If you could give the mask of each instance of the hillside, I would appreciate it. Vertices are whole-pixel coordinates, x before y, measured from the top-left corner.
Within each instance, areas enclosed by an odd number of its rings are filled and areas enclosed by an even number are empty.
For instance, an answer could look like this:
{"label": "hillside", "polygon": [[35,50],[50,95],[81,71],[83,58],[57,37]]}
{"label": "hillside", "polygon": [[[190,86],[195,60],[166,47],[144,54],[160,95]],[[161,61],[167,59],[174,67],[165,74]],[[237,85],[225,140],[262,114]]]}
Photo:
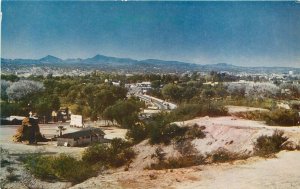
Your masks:
{"label": "hillside", "polygon": [[44,67],[42,66],[53,67],[73,68],[80,69],[97,69],[105,71],[116,71],[139,72],[174,72],[181,73],[187,71],[223,71],[232,72],[239,73],[237,72],[260,73],[286,73],[292,69],[295,73],[300,73],[300,68],[282,67],[247,67],[237,66],[230,64],[225,63],[209,64],[205,65],[185,62],[160,60],[156,59],[137,60],[129,58],[120,58],[101,55],[99,54],[93,57],[84,59],[78,58],[71,58],[63,60],[57,57],[51,55],[38,59],[9,59],[1,58],[2,69],[11,68],[22,67],[37,66]]}

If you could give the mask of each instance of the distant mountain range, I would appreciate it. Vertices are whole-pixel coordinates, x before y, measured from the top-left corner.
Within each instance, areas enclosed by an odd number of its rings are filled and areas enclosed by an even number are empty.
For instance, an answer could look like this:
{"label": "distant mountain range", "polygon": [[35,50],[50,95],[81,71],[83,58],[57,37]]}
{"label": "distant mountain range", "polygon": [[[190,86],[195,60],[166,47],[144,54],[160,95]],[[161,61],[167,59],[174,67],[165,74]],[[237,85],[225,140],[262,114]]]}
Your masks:
{"label": "distant mountain range", "polygon": [[57,57],[51,55],[47,55],[47,56],[40,59],[9,59],[1,58],[2,67],[20,67],[39,66],[58,67],[82,69],[97,69],[105,71],[115,71],[138,72],[156,72],[160,73],[165,72],[175,72],[180,73],[188,71],[221,71],[234,72],[263,73],[286,73],[292,69],[295,73],[300,73],[300,68],[284,67],[247,67],[237,66],[230,64],[225,63],[211,64],[202,65],[193,63],[182,62],[176,61],[169,61],[154,59],[138,60],[127,58],[122,58],[112,57],[101,55],[97,55],[91,58],[83,59],[79,58],[73,59],[66,59],[64,60]]}

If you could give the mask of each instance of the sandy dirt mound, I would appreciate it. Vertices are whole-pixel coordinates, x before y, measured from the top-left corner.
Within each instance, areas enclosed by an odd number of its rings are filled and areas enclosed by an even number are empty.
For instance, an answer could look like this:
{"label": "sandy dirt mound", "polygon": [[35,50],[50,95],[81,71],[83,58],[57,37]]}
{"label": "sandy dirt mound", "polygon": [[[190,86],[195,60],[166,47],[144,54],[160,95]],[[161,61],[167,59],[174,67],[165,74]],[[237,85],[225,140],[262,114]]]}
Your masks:
{"label": "sandy dirt mound", "polygon": [[148,189],[164,188],[168,189],[175,188],[174,185],[177,183],[186,182],[190,182],[198,180],[198,178],[192,175],[195,171],[199,171],[199,168],[193,168],[195,169],[189,168],[191,169],[185,169],[163,170],[156,171],[154,170],[135,171],[123,172],[119,172],[107,175],[97,176],[99,177],[92,178],[85,182],[70,188],[75,189],[84,189],[89,188],[87,189],[102,188],[112,189],[119,188],[128,188],[135,189],[139,188]]}
{"label": "sandy dirt mound", "polygon": [[[280,152],[277,159],[266,159],[255,157],[245,160],[241,160],[231,163],[227,163],[211,165],[204,165],[187,168],[168,170],[144,170],[145,167],[158,160],[152,157],[158,147],[162,148],[167,155],[166,157],[176,156],[180,155],[173,144],[168,146],[160,145],[149,145],[148,141],[144,141],[134,147],[138,155],[130,166],[128,171],[118,170],[114,173],[102,175],[88,180],[80,184],[73,187],[77,189],[82,188],[162,188],[261,188],[297,188],[300,184],[300,160],[300,151],[290,152]],[[262,135],[271,135],[276,128],[284,131],[286,136],[290,137],[290,140],[299,143],[300,139],[300,128],[296,127],[273,127],[265,125],[263,122],[246,120],[230,116],[212,118],[208,117],[204,117],[182,122],[176,124],[192,126],[196,123],[200,126],[205,126],[206,137],[203,139],[196,139],[192,141],[196,149],[203,154],[208,153],[221,147],[228,149],[229,151],[250,154],[253,150],[253,145],[257,138]]]}
{"label": "sandy dirt mound", "polygon": [[289,137],[289,141],[292,141],[296,144],[300,144],[300,128],[295,126],[296,127],[291,127],[267,126],[264,122],[260,121],[255,121],[242,119],[232,116],[227,116],[223,117],[205,117],[197,118],[192,120],[181,122],[177,122],[178,125],[185,125],[189,126],[196,124],[200,126],[205,126],[205,130],[206,136],[204,139],[197,139],[192,142],[200,153],[208,153],[217,149],[221,147],[228,149],[229,151],[250,154],[253,152],[253,146],[257,138],[262,135],[272,135],[275,129],[282,130],[285,132],[285,136]]}
{"label": "sandy dirt mound", "polygon": [[192,189],[196,188],[201,189],[213,189],[217,188],[232,189],[262,189],[269,188],[288,189],[299,188],[300,184],[300,160],[300,152],[296,151],[288,152],[283,151],[277,154],[278,158],[270,159],[260,159],[253,162],[250,160],[240,164],[238,162],[236,165],[224,164],[215,165],[211,166],[207,166],[203,171],[197,173],[195,176],[201,179],[201,180],[194,182],[177,184],[175,188],[188,189]]}
{"label": "sandy dirt mound", "polygon": [[125,171],[108,174],[95,177],[75,186],[71,187],[73,189],[86,189],[99,188],[116,189],[120,188],[141,189],[150,189],[167,188],[171,189],[175,188],[186,189],[211,189],[219,188],[230,189],[263,189],[265,188],[292,189],[300,187],[300,160],[300,151],[283,151],[277,154],[278,158],[270,159],[265,159],[257,157],[251,158],[247,160],[242,160],[231,163],[227,163],[193,167],[170,170],[163,170],[157,171],[153,170],[133,171]]}

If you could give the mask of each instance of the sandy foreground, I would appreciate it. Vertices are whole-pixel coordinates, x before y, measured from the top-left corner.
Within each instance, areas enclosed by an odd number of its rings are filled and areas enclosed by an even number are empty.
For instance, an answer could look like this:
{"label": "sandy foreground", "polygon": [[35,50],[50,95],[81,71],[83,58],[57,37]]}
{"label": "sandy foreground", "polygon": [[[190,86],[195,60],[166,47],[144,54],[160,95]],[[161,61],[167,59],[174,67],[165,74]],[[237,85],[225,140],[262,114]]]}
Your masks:
{"label": "sandy foreground", "polygon": [[300,151],[283,151],[276,155],[278,158],[268,159],[254,157],[247,160],[242,160],[231,163],[225,163],[206,166],[197,166],[189,168],[185,168],[170,170],[155,171],[151,170],[119,172],[111,174],[99,176],[88,180],[83,183],[71,187],[72,189],[97,188],[142,188],[146,189],[151,188],[169,188],[192,189],[196,188],[203,189],[262,189],[270,188],[279,189],[300,188]]}
{"label": "sandy foreground", "polygon": [[[73,189],[96,188],[168,188],[191,189],[197,188],[204,189],[228,188],[229,189],[257,189],[270,188],[279,189],[300,188],[300,151],[282,151],[276,155],[277,157],[268,159],[257,157],[253,157],[246,160],[240,160],[230,163],[224,163],[169,170],[144,170],[144,167],[154,162],[150,156],[154,153],[157,146],[147,145],[146,140],[133,148],[139,153],[131,165],[129,171],[117,170],[113,172],[93,178],[72,187]],[[203,154],[208,153],[222,147],[234,152],[247,152],[251,153],[253,150],[253,145],[257,138],[262,135],[271,135],[276,129],[283,130],[290,141],[300,144],[300,127],[274,127],[265,125],[263,122],[246,120],[230,116],[212,118],[208,117],[203,117],[183,122],[177,124],[192,125],[196,123],[200,126],[205,126],[206,138],[193,140],[193,143],[196,149]],[[170,146],[160,146],[171,156],[176,156],[177,152]]]}
{"label": "sandy foreground", "polygon": [[[138,154],[126,172],[123,168],[115,170],[110,170],[103,174],[89,179],[84,182],[74,186],[66,182],[58,182],[50,183],[33,178],[18,162],[14,165],[18,170],[15,172],[20,176],[21,180],[27,180],[30,184],[21,182],[7,184],[5,188],[26,188],[31,185],[35,188],[54,188],[59,189],[66,188],[81,189],[90,188],[106,188],[110,189],[121,188],[180,188],[184,189],[201,188],[243,188],[273,188],[277,189],[296,188],[300,188],[300,151],[283,151],[277,154],[277,158],[267,159],[257,157],[253,157],[246,160],[241,160],[230,163],[217,164],[196,166],[187,168],[168,170],[145,170],[143,168],[156,161],[150,157],[155,151],[159,145],[150,145],[145,141],[133,147]],[[191,142],[200,153],[205,154],[222,147],[234,152],[252,153],[253,148],[253,144],[260,135],[271,135],[275,129],[283,130],[290,140],[300,145],[300,127],[275,127],[267,126],[262,122],[246,120],[230,116],[212,118],[210,117],[203,117],[183,122],[177,124],[192,125],[196,123],[200,126],[205,126],[206,137],[203,139],[196,139]],[[10,142],[11,137],[14,133],[15,129],[0,126],[0,143],[1,147],[9,150],[10,154],[16,155],[20,154],[41,152],[55,154],[64,152],[80,158],[83,148],[57,147],[54,142],[34,146]],[[121,137],[125,137],[126,130],[112,127],[108,127],[103,130],[107,134],[107,138]],[[57,134],[56,128],[51,125],[41,125],[41,132],[44,134]],[[170,145],[168,146],[159,146],[170,156],[175,156],[179,153]],[[1,179],[5,179],[6,170],[1,168]],[[65,132],[72,132],[74,128],[68,128]]]}
{"label": "sandy foreground", "polygon": [[233,165],[227,164],[221,164],[217,165],[209,166],[205,168],[201,171],[196,173],[199,179],[198,181],[195,181],[188,184],[180,184],[176,185],[176,188],[188,189],[197,188],[215,189],[216,188],[241,189],[253,188],[253,189],[276,188],[280,189],[291,188],[300,188],[300,152],[298,151],[286,152],[288,151],[283,151],[277,154],[277,158],[269,159],[253,158],[249,160],[245,161],[239,161]]}

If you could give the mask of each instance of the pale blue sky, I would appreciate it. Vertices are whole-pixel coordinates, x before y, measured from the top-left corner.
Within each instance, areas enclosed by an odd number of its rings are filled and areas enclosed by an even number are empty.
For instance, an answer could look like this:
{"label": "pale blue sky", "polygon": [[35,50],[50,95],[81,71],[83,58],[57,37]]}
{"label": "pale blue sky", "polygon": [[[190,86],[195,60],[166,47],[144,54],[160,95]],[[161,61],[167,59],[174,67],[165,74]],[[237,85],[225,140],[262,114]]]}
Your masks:
{"label": "pale blue sky", "polygon": [[45,2],[3,1],[2,6],[3,17],[2,22],[2,57],[9,58],[39,58],[49,54],[62,58],[91,57],[98,54],[121,57],[128,57],[138,59],[154,58],[166,60],[175,60],[206,64],[224,62],[237,65],[268,66],[289,66],[300,67],[300,4],[293,2],[65,2]]}

